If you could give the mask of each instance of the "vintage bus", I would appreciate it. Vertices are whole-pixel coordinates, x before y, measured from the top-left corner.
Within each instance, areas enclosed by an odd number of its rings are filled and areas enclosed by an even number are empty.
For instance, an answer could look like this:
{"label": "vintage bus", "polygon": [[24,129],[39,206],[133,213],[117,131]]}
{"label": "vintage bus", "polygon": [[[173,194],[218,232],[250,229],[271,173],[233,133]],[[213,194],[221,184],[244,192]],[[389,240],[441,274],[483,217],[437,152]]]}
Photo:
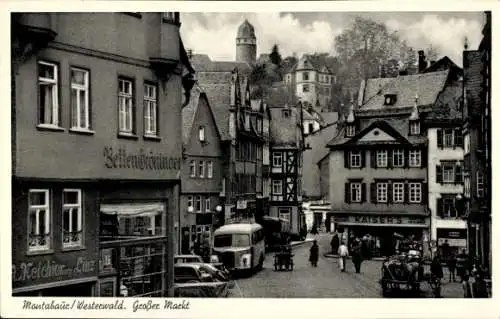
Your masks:
{"label": "vintage bus", "polygon": [[255,269],[261,269],[265,258],[265,248],[263,227],[255,223],[236,223],[222,226],[215,231],[213,235],[213,240],[212,261],[217,262],[222,262],[227,269],[233,271],[251,271]]}

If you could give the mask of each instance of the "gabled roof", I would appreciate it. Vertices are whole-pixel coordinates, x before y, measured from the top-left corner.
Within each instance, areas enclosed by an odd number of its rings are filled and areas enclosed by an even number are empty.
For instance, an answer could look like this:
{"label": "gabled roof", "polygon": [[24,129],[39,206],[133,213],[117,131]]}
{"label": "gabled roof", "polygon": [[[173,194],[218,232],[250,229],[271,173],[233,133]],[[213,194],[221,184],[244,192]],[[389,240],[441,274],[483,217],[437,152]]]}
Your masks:
{"label": "gabled roof", "polygon": [[308,150],[306,150],[304,156],[312,152],[312,163],[316,164],[322,160],[329,152],[327,145],[329,141],[333,139],[336,135],[337,129],[337,124],[330,124],[313,133],[309,135],[305,138],[305,144],[311,148]]}
{"label": "gabled roof", "polygon": [[[207,99],[207,105],[209,112],[211,116],[214,121],[214,125],[218,126],[213,112],[205,92],[201,92],[199,88],[193,89],[190,101],[188,105],[182,109],[182,133],[184,146],[188,143],[194,123],[197,111],[198,111],[200,103],[199,103],[201,99]],[[216,133],[220,136],[218,129]]]}
{"label": "gabled roof", "polygon": [[200,95],[201,93],[199,89],[195,87],[191,92],[191,96],[188,104],[182,110],[182,131],[183,143],[186,144],[188,143],[190,134],[196,113],[198,108]]}
{"label": "gabled roof", "polygon": [[206,94],[209,104],[214,116],[221,139],[221,140],[226,141],[231,139],[229,132],[229,110],[231,102],[231,86],[232,88],[230,81],[225,83],[212,84],[206,84],[200,83],[199,85]]}
{"label": "gabled roof", "polygon": [[461,70],[461,68],[452,61],[449,57],[445,56],[444,57],[440,59],[422,71],[424,73],[434,72],[445,69],[454,69]]}
{"label": "gabled roof", "polygon": [[[400,120],[394,119],[389,119],[387,120],[376,120],[371,124],[353,137],[345,137],[345,128],[343,128],[339,131],[338,135],[328,142],[328,146],[333,147],[344,145],[354,145],[367,134],[376,128],[379,129],[388,135],[393,137],[396,144],[410,144],[414,145],[421,144],[426,142],[426,136],[415,136],[409,135],[409,125],[405,118]],[[385,141],[384,140],[383,144],[391,144]],[[368,144],[377,144],[375,141]]]}
{"label": "gabled roof", "polygon": [[[425,106],[434,104],[439,94],[444,88],[448,78],[449,70],[444,71],[417,74],[413,75],[399,76],[395,78],[380,78],[368,80],[363,99],[364,103],[357,111],[386,110],[413,107],[415,96],[419,95],[419,106]],[[396,95],[396,101],[394,105],[388,106],[384,104],[386,94],[391,94]],[[379,88],[376,92],[376,88]]]}

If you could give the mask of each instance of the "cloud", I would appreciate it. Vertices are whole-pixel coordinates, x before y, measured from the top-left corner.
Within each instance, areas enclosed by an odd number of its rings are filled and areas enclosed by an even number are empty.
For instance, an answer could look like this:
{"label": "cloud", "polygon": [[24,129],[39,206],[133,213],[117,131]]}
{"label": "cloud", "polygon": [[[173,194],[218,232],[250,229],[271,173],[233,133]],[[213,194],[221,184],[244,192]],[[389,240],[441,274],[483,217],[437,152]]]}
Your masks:
{"label": "cloud", "polygon": [[324,52],[332,52],[334,37],[341,32],[340,28],[334,29],[327,21],[313,21],[312,23],[304,24],[290,14],[281,14],[277,12],[267,12],[265,13],[243,13],[239,14],[229,13],[196,13],[183,14],[182,21],[181,34],[186,47],[192,48],[195,52],[208,54],[214,60],[235,60],[235,38],[238,27],[245,18],[254,25],[257,39],[257,54],[270,53],[272,46],[277,43],[282,57],[292,55],[295,51],[299,56],[303,53]]}
{"label": "cloud", "polygon": [[393,19],[386,21],[387,27],[393,31],[397,31],[401,38],[406,39],[409,45],[413,47],[417,50],[421,49],[425,50],[431,46],[438,51],[438,58],[447,56],[460,66],[462,65],[462,53],[464,46],[465,37],[467,37],[469,44],[469,49],[476,49],[480,42],[482,35],[481,33],[483,25],[478,21],[452,17],[446,19],[435,14],[425,14],[419,21],[409,24]]}

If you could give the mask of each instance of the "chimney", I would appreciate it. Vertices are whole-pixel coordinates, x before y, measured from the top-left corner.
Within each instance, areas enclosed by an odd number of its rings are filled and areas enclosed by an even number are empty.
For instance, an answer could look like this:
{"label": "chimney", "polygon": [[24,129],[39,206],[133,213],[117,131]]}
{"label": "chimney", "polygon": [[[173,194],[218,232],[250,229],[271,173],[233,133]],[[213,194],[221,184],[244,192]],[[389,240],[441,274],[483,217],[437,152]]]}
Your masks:
{"label": "chimney", "polygon": [[426,69],[427,65],[427,63],[425,55],[423,50],[419,50],[418,53],[418,72],[421,73],[422,73],[422,71]]}
{"label": "chimney", "polygon": [[192,49],[186,49],[186,52],[189,59],[191,59],[193,54],[193,53]]}

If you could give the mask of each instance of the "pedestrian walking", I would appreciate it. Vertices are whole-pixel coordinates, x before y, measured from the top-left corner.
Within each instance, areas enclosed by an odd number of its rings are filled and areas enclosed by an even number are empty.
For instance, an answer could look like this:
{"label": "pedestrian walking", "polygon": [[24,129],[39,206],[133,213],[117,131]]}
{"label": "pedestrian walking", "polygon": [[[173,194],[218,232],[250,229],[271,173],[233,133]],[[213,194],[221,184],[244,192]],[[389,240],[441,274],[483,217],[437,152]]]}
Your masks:
{"label": "pedestrian walking", "polygon": [[472,298],[472,289],[469,276],[467,272],[466,271],[463,275],[462,273],[461,282],[462,286],[464,295],[464,298]]}
{"label": "pedestrian walking", "polygon": [[310,255],[309,260],[311,264],[313,267],[317,267],[317,264],[319,256],[319,248],[315,239],[310,249]]}
{"label": "pedestrian walking", "polygon": [[336,231],[333,235],[330,243],[332,254],[336,254],[338,250],[340,241],[340,239]]}
{"label": "pedestrian walking", "polygon": [[347,246],[343,240],[341,244],[339,247],[338,251],[339,261],[339,265],[342,272],[346,272],[346,261],[349,254],[349,252]]}
{"label": "pedestrian walking", "polygon": [[448,257],[447,265],[449,272],[449,282],[454,282],[456,281],[455,277],[456,267],[456,257],[455,253],[450,253],[450,254]]}
{"label": "pedestrian walking", "polygon": [[361,265],[363,259],[362,254],[362,245],[360,240],[358,239],[356,239],[353,245],[352,251],[352,261],[354,265],[356,274],[357,273],[360,273]]}

